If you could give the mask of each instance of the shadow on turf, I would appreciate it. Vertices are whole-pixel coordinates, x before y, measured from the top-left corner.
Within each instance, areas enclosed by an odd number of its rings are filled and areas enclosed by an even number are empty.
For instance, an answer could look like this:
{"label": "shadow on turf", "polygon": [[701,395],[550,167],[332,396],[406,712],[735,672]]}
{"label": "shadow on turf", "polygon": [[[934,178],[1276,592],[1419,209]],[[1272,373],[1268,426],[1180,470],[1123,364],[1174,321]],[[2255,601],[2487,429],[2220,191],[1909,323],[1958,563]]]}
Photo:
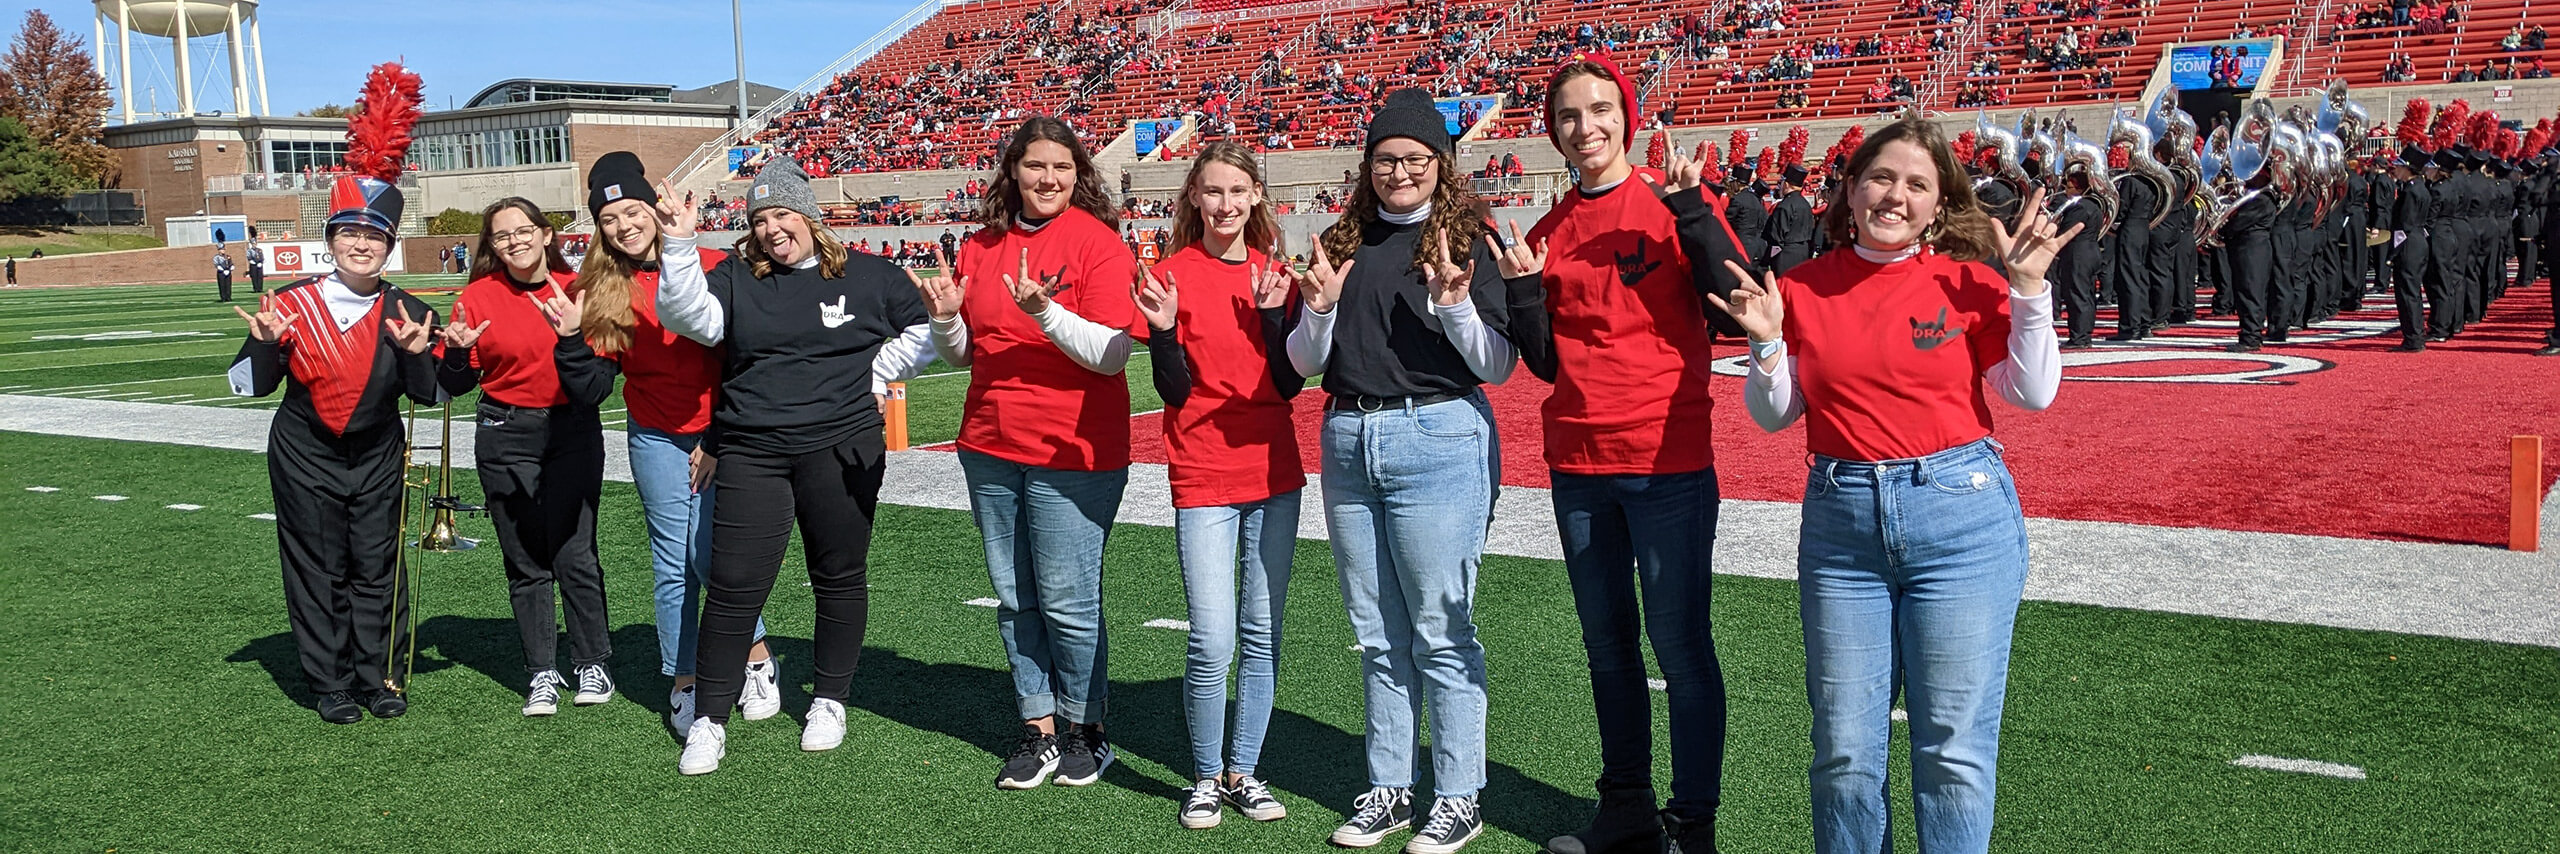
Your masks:
{"label": "shadow on turf", "polygon": [[[990,754],[984,769],[990,779],[1019,732],[1009,674],[1000,670],[963,664],[921,662],[888,648],[868,647],[849,704],[904,725],[981,746]],[[1279,788],[1341,812],[1369,788],[1363,737],[1287,709],[1285,696],[1271,718],[1257,775]],[[1115,747],[1126,755],[1141,757],[1187,777],[1194,765],[1183,710],[1184,688],[1179,678],[1112,683],[1107,724]],[[1590,802],[1500,763],[1488,763],[1488,784],[1481,794],[1487,823],[1527,839],[1541,839],[1579,825]],[[1116,767],[1105,779],[1130,791],[1170,800],[1183,797],[1187,791],[1129,770]],[[785,680],[796,685],[807,673],[792,662],[793,645],[804,651],[808,644],[784,639],[775,651],[784,657]],[[1427,745],[1419,755],[1427,788],[1429,755]]]}
{"label": "shadow on turf", "polygon": [[[456,667],[465,667],[511,690],[521,692],[528,680],[521,643],[513,620],[438,616],[419,624],[412,679]],[[653,626],[634,623],[608,635],[615,654],[609,665],[619,694],[663,717],[669,709],[664,698],[671,680],[656,671],[657,638]],[[298,650],[290,632],[281,632],[251,641],[225,659],[231,663],[259,663],[284,695],[303,707],[312,707],[317,699],[310,693],[302,673]],[[567,652],[566,636],[559,641],[561,654]]]}

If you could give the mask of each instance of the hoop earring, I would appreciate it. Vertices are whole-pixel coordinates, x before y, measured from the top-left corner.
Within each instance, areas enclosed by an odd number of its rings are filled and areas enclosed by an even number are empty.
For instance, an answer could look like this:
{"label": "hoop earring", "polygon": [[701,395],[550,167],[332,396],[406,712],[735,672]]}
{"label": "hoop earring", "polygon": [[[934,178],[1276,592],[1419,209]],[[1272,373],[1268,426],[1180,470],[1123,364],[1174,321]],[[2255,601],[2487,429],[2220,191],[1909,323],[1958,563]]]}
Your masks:
{"label": "hoop earring", "polygon": [[1925,228],[1921,235],[1921,243],[1934,243],[1938,238],[1941,232],[1941,223],[1934,221],[1931,225]]}

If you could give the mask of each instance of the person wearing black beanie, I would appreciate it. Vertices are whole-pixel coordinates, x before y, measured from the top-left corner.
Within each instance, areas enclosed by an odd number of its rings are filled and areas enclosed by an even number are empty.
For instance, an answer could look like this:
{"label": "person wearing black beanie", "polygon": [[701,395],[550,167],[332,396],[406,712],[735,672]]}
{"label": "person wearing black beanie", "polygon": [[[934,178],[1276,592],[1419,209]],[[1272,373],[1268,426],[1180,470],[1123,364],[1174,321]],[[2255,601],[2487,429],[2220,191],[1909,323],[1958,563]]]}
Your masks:
{"label": "person wearing black beanie", "polygon": [[[1454,166],[1448,124],[1426,91],[1405,88],[1389,95],[1368,129],[1361,179],[1342,218],[1319,236],[1309,271],[1301,277],[1302,317],[1286,344],[1293,369],[1301,376],[1321,375],[1328,398],[1321,430],[1324,499],[1341,589],[1363,660],[1369,792],[1355,800],[1349,820],[1331,836],[1335,844],[1366,848],[1421,820],[1408,852],[1440,854],[1457,851],[1483,829],[1476,797],[1485,783],[1486,673],[1472,617],[1474,587],[1499,477],[1499,442],[1481,384],[1506,381],[1517,359],[1507,335],[1507,275],[1529,276],[1493,250],[1483,214]],[[1436,801],[1422,817],[1413,808],[1419,709],[1431,713],[1431,765]]]}

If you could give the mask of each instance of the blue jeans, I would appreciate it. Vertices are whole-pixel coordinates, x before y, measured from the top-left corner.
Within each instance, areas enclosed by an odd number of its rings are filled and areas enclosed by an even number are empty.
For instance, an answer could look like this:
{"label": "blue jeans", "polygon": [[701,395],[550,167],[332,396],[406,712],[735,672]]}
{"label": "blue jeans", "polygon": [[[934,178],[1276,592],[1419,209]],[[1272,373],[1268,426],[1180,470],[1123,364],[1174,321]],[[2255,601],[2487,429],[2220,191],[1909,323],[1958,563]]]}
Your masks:
{"label": "blue jeans", "polygon": [[1472,616],[1474,589],[1498,485],[1499,444],[1489,407],[1480,393],[1466,399],[1376,411],[1329,409],[1322,424],[1322,484],[1334,556],[1349,620],[1361,648],[1366,712],[1366,752],[1371,786],[1413,787],[1424,701],[1429,701],[1434,789],[1440,797],[1467,797],[1481,790],[1486,777],[1486,669]]}
{"label": "blue jeans", "polygon": [[1551,493],[1590,672],[1600,739],[1600,791],[1653,788],[1653,709],[1641,644],[1648,635],[1666,684],[1672,763],[1671,795],[1665,810],[1695,823],[1713,820],[1720,797],[1720,778],[1726,731],[1727,697],[1710,627],[1711,561],[1721,497],[1714,469],[1671,474],[1598,476],[1551,472]]}
{"label": "blue jeans", "polygon": [[1993,827],[1998,741],[2014,621],[2028,569],[2027,538],[2015,486],[1996,442],[1986,439],[1917,459],[1865,464],[1817,456],[1806,488],[1798,563],[1809,700],[1812,712],[1811,812],[1817,853],[1883,852],[1890,849],[1887,753],[1895,688],[1905,691],[1909,723],[1914,814],[1920,850],[1929,854],[1986,852]]}
{"label": "blue jeans", "polygon": [[[653,569],[656,621],[662,676],[689,676],[694,674],[704,578],[710,564],[711,522],[714,491],[708,483],[700,493],[693,492],[690,479],[690,452],[700,443],[701,435],[674,434],[630,424],[626,431],[631,466],[649,536]],[[757,640],[764,638],[765,628],[759,617],[753,633]]]}
{"label": "blue jeans", "polygon": [[[1276,663],[1300,512],[1300,489],[1257,502],[1176,510],[1176,535],[1188,605],[1189,637],[1185,677],[1187,717],[1197,780],[1213,778],[1223,769],[1246,775],[1255,771],[1276,694]],[[1225,741],[1229,660],[1238,660],[1233,743]],[[1239,563],[1242,577],[1241,598],[1238,594]],[[1220,749],[1228,750],[1222,767]]]}
{"label": "blue jeans", "polygon": [[1105,544],[1126,484],[1127,470],[1071,471],[1024,465],[974,451],[960,450],[959,456],[970,492],[973,515],[981,531],[997,607],[997,625],[1007,653],[1021,717],[1027,720],[1059,715],[1078,725],[1102,720],[1108,695],[1106,634],[1103,619],[1101,579]]}

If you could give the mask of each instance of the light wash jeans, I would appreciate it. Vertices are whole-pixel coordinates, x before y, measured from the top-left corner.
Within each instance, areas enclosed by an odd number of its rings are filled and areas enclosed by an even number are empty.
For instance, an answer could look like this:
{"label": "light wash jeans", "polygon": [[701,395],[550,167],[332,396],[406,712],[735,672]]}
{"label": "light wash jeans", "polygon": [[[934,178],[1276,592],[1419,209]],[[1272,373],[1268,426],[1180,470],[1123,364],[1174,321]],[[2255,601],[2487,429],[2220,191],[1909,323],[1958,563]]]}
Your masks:
{"label": "light wash jeans", "polygon": [[[711,557],[711,516],[714,492],[708,483],[699,494],[691,489],[689,454],[700,443],[701,436],[675,434],[630,424],[626,430],[630,461],[649,536],[653,569],[656,622],[662,676],[694,675],[702,591]],[[765,637],[765,628],[760,617],[753,634],[758,641]]]}
{"label": "light wash jeans", "polygon": [[1477,794],[1486,780],[1486,669],[1472,616],[1474,589],[1498,484],[1499,445],[1488,405],[1480,393],[1465,399],[1369,412],[1330,408],[1322,424],[1322,482],[1331,540],[1349,620],[1361,648],[1366,712],[1366,752],[1371,786],[1406,788],[1416,784],[1420,718],[1428,699],[1434,793],[1445,798]]}
{"label": "light wash jeans", "polygon": [[[1189,639],[1185,676],[1186,712],[1197,779],[1213,779],[1223,770],[1249,775],[1255,771],[1274,703],[1277,658],[1300,513],[1301,490],[1292,490],[1255,503],[1176,509],[1177,542],[1188,605]],[[1226,740],[1228,679],[1231,659],[1237,661],[1233,742]]]}
{"label": "light wash jeans", "polygon": [[2027,538],[2015,487],[1996,442],[1986,439],[1914,460],[1864,464],[1816,456],[1804,503],[1798,562],[1808,695],[1812,713],[1811,813],[1817,853],[1860,854],[1890,851],[1887,756],[1895,689],[1907,695],[1916,836],[1924,854],[1971,854],[1988,851],[1993,824],[1999,734],[2014,621],[2028,570]]}
{"label": "light wash jeans", "polygon": [[1022,719],[1059,715],[1075,725],[1101,722],[1108,702],[1107,640],[1103,617],[1101,579],[1105,545],[1126,485],[1127,470],[1071,471],[1024,465],[974,451],[958,451],[970,492],[973,515],[981,531],[995,599],[997,623],[1007,654]]}

